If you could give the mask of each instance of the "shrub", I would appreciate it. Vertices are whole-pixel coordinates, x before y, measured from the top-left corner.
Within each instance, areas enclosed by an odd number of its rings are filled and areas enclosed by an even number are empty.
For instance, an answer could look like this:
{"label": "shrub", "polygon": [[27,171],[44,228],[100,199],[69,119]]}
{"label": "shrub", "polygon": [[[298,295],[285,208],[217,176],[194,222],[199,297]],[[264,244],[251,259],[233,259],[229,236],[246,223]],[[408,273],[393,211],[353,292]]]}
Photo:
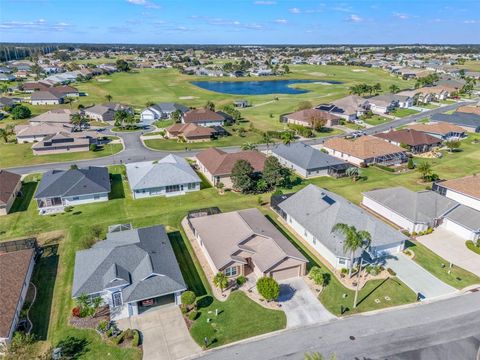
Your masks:
{"label": "shrub", "polygon": [[396,272],[392,269],[391,268],[387,268],[387,272],[392,276],[396,276]]}
{"label": "shrub", "polygon": [[72,311],[72,315],[75,317],[80,317],[80,308],[81,307],[77,306],[73,308]]}
{"label": "shrub", "polygon": [[123,330],[122,332],[113,339],[114,344],[118,345],[118,344],[122,343],[124,339],[125,333]]}
{"label": "shrub", "polygon": [[408,230],[402,230],[402,233],[406,236],[410,237],[411,235]]}
{"label": "shrub", "polygon": [[410,157],[408,160],[407,167],[409,169],[414,169],[415,167],[415,165],[413,161],[413,158]]}
{"label": "shrub", "polygon": [[348,269],[346,268],[342,268],[341,270],[341,274],[347,274],[348,273]]}
{"label": "shrub", "polygon": [[103,333],[105,333],[109,328],[109,324],[107,320],[101,320],[97,326],[97,330]]}
{"label": "shrub", "polygon": [[95,152],[97,149],[97,145],[93,143],[91,145],[90,143],[89,149],[90,151]]}
{"label": "shrub", "polygon": [[425,232],[425,234],[430,234],[434,231],[433,230],[432,228],[428,228]]}
{"label": "shrub", "polygon": [[108,337],[111,337],[112,336],[113,328],[111,327],[106,331],[105,335]]}
{"label": "shrub", "polygon": [[414,231],[410,234],[414,237],[417,236],[417,232]]}
{"label": "shrub", "polygon": [[280,291],[280,287],[278,283],[277,283],[275,279],[268,277],[261,277],[257,282],[256,286],[258,291],[260,295],[268,301],[271,301],[277,299],[279,295]]}
{"label": "shrub", "polygon": [[466,240],[466,245],[468,249],[478,254],[480,254],[480,247],[475,244],[472,240],[468,240],[467,242]]}
{"label": "shrub", "polygon": [[181,301],[183,305],[189,306],[193,305],[196,299],[196,294],[192,291],[185,291],[181,296]]}
{"label": "shrub", "polygon": [[282,190],[278,189],[277,189],[272,193],[272,197],[274,195],[283,195],[283,194]]}
{"label": "shrub", "polygon": [[247,278],[245,276],[241,275],[242,276],[237,277],[236,282],[238,286],[241,286],[247,282]]}
{"label": "shrub", "polygon": [[395,172],[395,169],[391,167],[386,166],[378,164],[375,164],[375,168],[376,167],[385,171],[391,172]]}
{"label": "shrub", "polygon": [[189,320],[193,321],[197,319],[198,316],[198,312],[196,310],[192,310],[188,315]]}
{"label": "shrub", "polygon": [[138,330],[134,330],[134,333],[132,342],[132,346],[134,347],[138,347],[140,343],[140,334]]}
{"label": "shrub", "polygon": [[56,347],[61,348],[62,358],[69,359],[77,358],[81,356],[85,351],[88,341],[84,338],[77,338],[72,336],[68,336],[57,344]]}
{"label": "shrub", "polygon": [[316,266],[313,266],[309,272],[308,277],[317,285],[321,285],[323,281],[322,274],[322,272],[320,268]]}
{"label": "shrub", "polygon": [[25,119],[30,117],[31,115],[31,110],[27,107],[23,105],[18,105],[14,107],[11,112],[12,118],[16,120],[21,119]]}
{"label": "shrub", "polygon": [[132,339],[133,339],[134,335],[134,330],[130,329],[126,329],[124,332],[124,338],[125,340]]}

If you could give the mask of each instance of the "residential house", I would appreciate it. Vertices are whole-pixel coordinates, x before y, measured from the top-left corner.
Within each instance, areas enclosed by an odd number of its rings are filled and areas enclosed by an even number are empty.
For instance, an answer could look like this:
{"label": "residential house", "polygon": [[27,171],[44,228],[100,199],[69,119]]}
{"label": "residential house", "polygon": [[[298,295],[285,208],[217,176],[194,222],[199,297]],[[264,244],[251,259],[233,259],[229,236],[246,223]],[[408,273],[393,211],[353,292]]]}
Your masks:
{"label": "residential house", "polygon": [[40,214],[45,214],[63,211],[65,206],[72,206],[96,202],[108,201],[108,196],[111,190],[108,168],[91,166],[86,168],[77,168],[66,170],[50,170],[44,173],[35,193],[34,197],[37,202]]}
{"label": "residential house", "polygon": [[106,239],[95,244],[89,249],[76,252],[72,292],[72,297],[77,298],[82,295],[87,295],[91,298],[98,297],[102,298],[104,304],[109,306],[111,320],[117,320],[137,315],[155,306],[165,306],[169,304],[181,305],[181,295],[187,288],[169,239],[163,225],[135,229],[119,227],[114,227],[107,235]]}
{"label": "residential house", "polygon": [[428,95],[432,96],[430,101],[439,101],[448,99],[450,95],[450,91],[446,88],[442,86],[438,85],[437,86],[423,87],[416,90],[416,92],[420,94],[424,97]]}
{"label": "residential house", "polygon": [[432,94],[427,92],[421,92],[416,89],[414,90],[407,90],[396,93],[398,94],[396,95],[409,97],[413,99],[413,100],[414,105],[416,101],[417,104],[427,104],[434,100],[434,98]]}
{"label": "residential house", "polygon": [[159,160],[126,164],[127,177],[129,181],[134,199],[156,196],[164,196],[183,195],[189,192],[200,190],[201,180],[186,160],[179,156],[171,154]]}
{"label": "residential house", "polygon": [[215,128],[199,126],[194,123],[183,124],[181,123],[176,123],[165,129],[166,133],[169,138],[180,138],[184,139],[187,143],[195,142],[210,141],[216,133]]}
{"label": "residential house", "polygon": [[47,91],[37,91],[33,93],[32,94],[30,99],[32,105],[55,105],[62,104],[64,101],[64,96],[55,93],[50,90],[45,90]]}
{"label": "residential house", "polygon": [[231,281],[240,276],[250,277],[254,276],[258,278],[266,276],[279,280],[301,277],[306,274],[307,260],[273,224],[256,208],[237,211],[189,218],[189,224],[213,274],[224,273]]}
{"label": "residential house", "polygon": [[[373,216],[366,211],[342,197],[334,193],[311,184],[291,196],[281,195],[283,201],[277,202],[275,209],[287,224],[323,258],[327,261],[330,266],[335,269],[346,268],[350,267],[351,257],[350,252],[344,249],[345,238],[343,234],[331,230],[337,224],[346,224],[362,231],[368,231],[372,237],[370,247],[367,251],[368,256],[365,260],[373,262],[379,258],[396,254],[403,251],[405,243],[408,238],[400,232]],[[357,263],[362,255],[359,249],[354,254],[353,262]]]}
{"label": "residential house", "polygon": [[166,103],[161,103],[148,107],[141,112],[140,117],[140,122],[143,124],[150,125],[154,122],[158,120],[166,119],[170,119],[175,111],[179,111],[182,115],[187,112],[189,108],[183,105],[176,103],[168,102]]}
{"label": "residential house", "polygon": [[431,118],[432,121],[437,121],[444,122],[458,126],[462,128],[467,132],[480,133],[480,115],[474,114],[472,113],[456,112],[452,114],[434,114]]}
{"label": "residential house", "polygon": [[199,126],[209,127],[214,126],[223,126],[225,122],[225,118],[221,115],[213,111],[206,109],[200,108],[202,109],[194,109],[190,110],[183,114],[181,122],[185,124],[190,123],[194,123]]}
{"label": "residential house", "polygon": [[471,176],[444,181],[433,183],[432,190],[436,191],[445,196],[471,208],[480,211],[480,175],[473,175]]}
{"label": "residential house", "polygon": [[328,112],[316,109],[305,109],[283,116],[284,121],[290,124],[300,125],[307,127],[314,128],[316,122],[324,123],[326,127],[331,127],[337,125],[341,122],[339,117]]}
{"label": "residential house", "polygon": [[51,123],[44,122],[46,123],[36,123],[32,125],[15,125],[14,131],[16,135],[17,143],[31,143],[41,141],[48,136],[52,136],[60,132],[69,132],[73,129],[73,125]]}
{"label": "residential house", "polygon": [[105,122],[114,121],[115,113],[121,110],[125,111],[133,116],[133,109],[129,106],[116,103],[105,103],[107,104],[95,105],[89,108],[86,108],[83,110],[86,117],[93,120]]}
{"label": "residential house", "polygon": [[435,228],[440,224],[445,215],[451,211],[459,205],[456,201],[444,197],[433,191],[428,190],[416,192],[410,190],[403,187],[390,188],[374,190],[363,193],[362,205],[378,214],[382,217],[398,226],[402,229],[406,229],[411,233],[415,232],[417,233],[425,231],[429,228]]}
{"label": "residential house", "polygon": [[240,100],[234,100],[233,105],[238,108],[246,108],[250,106],[249,102],[248,101],[243,99],[238,99]]}
{"label": "residential house", "polygon": [[61,131],[53,135],[46,136],[41,140],[32,145],[33,155],[42,155],[57,154],[71,152],[81,152],[90,151],[90,144],[97,144],[97,137],[96,133],[90,132],[73,132]]}
{"label": "residential house", "polygon": [[348,121],[352,121],[356,119],[364,114],[370,109],[370,104],[367,100],[359,96],[354,95],[350,95],[343,98],[336,100],[329,104],[322,104],[316,107],[317,109],[325,111],[344,119]]}
{"label": "residential house", "polygon": [[306,144],[299,142],[295,142],[289,145],[279,144],[275,145],[266,152],[278,158],[280,163],[285,167],[293,170],[304,178],[310,178],[320,176],[332,176],[337,177],[345,175],[347,169],[352,166],[352,165],[345,161],[321,151]]}
{"label": "residential house", "polygon": [[[0,250],[0,302],[2,309],[0,312],[0,348],[5,347],[9,345],[17,328],[21,312],[24,305],[34,266],[35,262],[35,248],[23,248],[25,249],[14,251],[8,251]],[[3,243],[3,248],[6,248],[7,243]]]}
{"label": "residential house", "polygon": [[213,147],[199,152],[196,157],[196,162],[199,169],[214,186],[222,182],[226,188],[231,188],[232,186],[231,176],[232,170],[236,162],[240,160],[246,160],[252,165],[254,172],[261,173],[263,170],[266,157],[263,153],[256,151],[244,151],[233,153],[227,153],[222,150]]}
{"label": "residential house", "polygon": [[456,140],[464,138],[466,136],[465,131],[462,127],[448,123],[444,122],[431,122],[423,124],[418,123],[410,125],[407,125],[407,128],[410,129],[426,133],[427,134],[438,138],[442,140]]}
{"label": "residential house", "polygon": [[409,108],[413,106],[413,98],[409,96],[397,94],[383,94],[368,98],[370,108],[373,113],[380,114],[384,114],[389,113],[398,108]]}
{"label": "residential house", "polygon": [[331,155],[347,161],[357,166],[361,166],[373,164],[390,165],[397,165],[407,161],[406,150],[398,146],[389,143],[373,136],[363,136],[352,140],[348,140],[343,138],[332,138],[324,142],[323,147]]}
{"label": "residential house", "polygon": [[4,97],[0,97],[0,110],[2,110],[7,107],[13,108],[18,102],[18,99]]}
{"label": "residential house", "polygon": [[71,110],[67,109],[53,109],[39,115],[30,119],[29,118],[29,123],[33,125],[42,123],[59,124],[71,124],[71,116],[75,113]]}
{"label": "residential house", "polygon": [[413,153],[422,153],[430,151],[435,147],[439,147],[443,141],[437,137],[435,137],[424,132],[411,129],[402,129],[400,130],[393,130],[388,132],[375,134],[375,136],[389,142],[394,145],[406,148]]}
{"label": "residential house", "polygon": [[8,171],[0,169],[0,216],[8,214],[15,200],[21,189],[22,184],[21,180],[21,176],[15,173]]}
{"label": "residential house", "polygon": [[30,93],[32,93],[36,91],[47,91],[49,90],[51,86],[41,82],[25,82],[22,86],[23,92]]}

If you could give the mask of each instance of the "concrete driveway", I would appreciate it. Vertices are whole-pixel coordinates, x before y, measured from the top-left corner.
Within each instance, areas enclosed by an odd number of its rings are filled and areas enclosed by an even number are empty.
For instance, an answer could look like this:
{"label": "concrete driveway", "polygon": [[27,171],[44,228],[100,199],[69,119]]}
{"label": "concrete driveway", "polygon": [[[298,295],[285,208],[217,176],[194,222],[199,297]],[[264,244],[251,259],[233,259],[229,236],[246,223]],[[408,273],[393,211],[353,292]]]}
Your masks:
{"label": "concrete driveway", "polygon": [[425,298],[433,298],[449,294],[454,292],[457,290],[441,281],[411,259],[402,253],[392,255],[392,257],[386,259],[385,266],[389,267],[395,271],[398,278],[402,281],[414,291],[421,294]]}
{"label": "concrete driveway", "polygon": [[180,359],[200,353],[201,349],[194,341],[191,337],[178,306],[172,305],[167,305],[149,311],[140,315],[118,321],[118,326],[123,329],[128,328],[140,330],[142,335],[143,349],[143,360],[169,360]]}
{"label": "concrete driveway", "polygon": [[465,240],[449,230],[438,227],[433,233],[417,238],[421,243],[440,256],[449,262],[471,272],[480,277],[480,256],[467,248],[465,244]]}
{"label": "concrete driveway", "polygon": [[286,280],[280,282],[280,295],[277,301],[282,305],[282,309],[285,313],[287,318],[287,328],[302,326],[317,323],[324,322],[335,318],[319,301],[302,278],[296,278],[292,279]]}

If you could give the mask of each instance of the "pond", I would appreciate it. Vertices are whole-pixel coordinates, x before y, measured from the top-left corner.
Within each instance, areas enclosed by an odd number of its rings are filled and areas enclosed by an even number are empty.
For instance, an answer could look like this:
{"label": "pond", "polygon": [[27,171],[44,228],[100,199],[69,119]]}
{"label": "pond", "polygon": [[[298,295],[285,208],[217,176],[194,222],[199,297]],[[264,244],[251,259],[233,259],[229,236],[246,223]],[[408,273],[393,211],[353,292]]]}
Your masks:
{"label": "pond", "polygon": [[269,80],[267,81],[196,81],[191,83],[195,85],[207,90],[226,94],[247,95],[287,94],[301,94],[309,92],[310,90],[301,89],[293,87],[290,85],[306,83],[316,83],[324,85],[336,84],[340,84],[343,82],[327,80]]}

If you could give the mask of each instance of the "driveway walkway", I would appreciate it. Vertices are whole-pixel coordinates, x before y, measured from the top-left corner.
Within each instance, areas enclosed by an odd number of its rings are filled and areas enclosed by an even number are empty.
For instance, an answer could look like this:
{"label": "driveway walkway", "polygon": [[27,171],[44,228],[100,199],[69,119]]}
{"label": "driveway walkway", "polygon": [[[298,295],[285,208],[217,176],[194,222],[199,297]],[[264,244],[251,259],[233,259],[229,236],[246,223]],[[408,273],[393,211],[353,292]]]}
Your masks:
{"label": "driveway walkway", "polygon": [[280,295],[277,301],[282,305],[282,309],[285,313],[287,318],[287,328],[302,326],[317,323],[324,322],[335,318],[320,302],[315,296],[302,278],[280,281]]}
{"label": "driveway walkway", "polygon": [[465,240],[454,233],[439,226],[434,232],[428,235],[417,238],[421,243],[446,260],[464,269],[469,271],[478,276],[480,276],[480,256],[467,248],[465,244]]}
{"label": "driveway walkway", "polygon": [[399,279],[401,280],[414,291],[421,294],[425,298],[432,298],[449,294],[455,292],[456,289],[444,283],[430,273],[405,255],[401,253],[386,259],[386,267],[389,267],[395,271]]}
{"label": "driveway walkway", "polygon": [[194,342],[189,333],[179,308],[174,305],[168,305],[157,309],[153,309],[141,315],[118,321],[118,326],[123,329],[127,328],[138,329],[142,333],[143,349],[143,360],[169,360],[180,359],[200,353],[201,351],[200,347]]}

